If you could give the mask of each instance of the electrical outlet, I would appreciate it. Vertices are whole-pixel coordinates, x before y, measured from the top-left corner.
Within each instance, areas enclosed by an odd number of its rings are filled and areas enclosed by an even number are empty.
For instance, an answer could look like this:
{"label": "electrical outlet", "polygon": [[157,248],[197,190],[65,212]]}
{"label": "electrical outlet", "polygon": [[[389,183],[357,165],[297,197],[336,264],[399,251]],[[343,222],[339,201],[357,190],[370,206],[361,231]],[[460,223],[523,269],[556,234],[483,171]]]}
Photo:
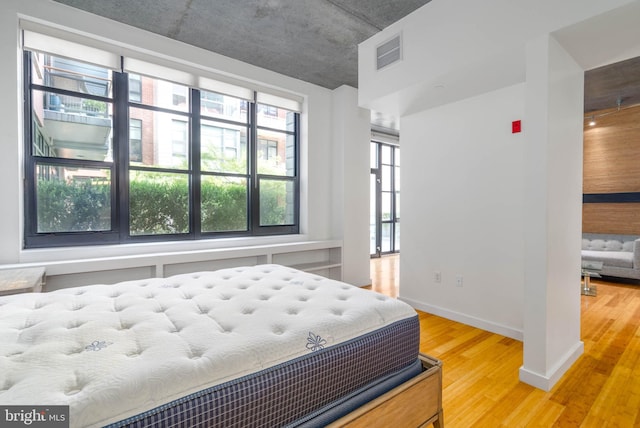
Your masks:
{"label": "electrical outlet", "polygon": [[461,275],[457,275],[456,278],[456,286],[459,287],[463,287],[463,276]]}
{"label": "electrical outlet", "polygon": [[434,274],[434,282],[437,283],[441,283],[442,278],[441,277],[441,272],[439,271],[435,271]]}

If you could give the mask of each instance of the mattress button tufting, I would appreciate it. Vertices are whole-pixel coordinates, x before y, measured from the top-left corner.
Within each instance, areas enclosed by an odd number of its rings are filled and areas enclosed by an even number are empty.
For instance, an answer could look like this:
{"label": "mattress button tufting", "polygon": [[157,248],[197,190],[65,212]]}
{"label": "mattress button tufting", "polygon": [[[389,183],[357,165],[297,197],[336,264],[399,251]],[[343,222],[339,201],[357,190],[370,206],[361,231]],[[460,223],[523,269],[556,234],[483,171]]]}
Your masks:
{"label": "mattress button tufting", "polygon": [[193,351],[193,349],[189,358],[193,360],[199,359],[202,357],[203,353],[203,351],[201,350],[197,350]]}

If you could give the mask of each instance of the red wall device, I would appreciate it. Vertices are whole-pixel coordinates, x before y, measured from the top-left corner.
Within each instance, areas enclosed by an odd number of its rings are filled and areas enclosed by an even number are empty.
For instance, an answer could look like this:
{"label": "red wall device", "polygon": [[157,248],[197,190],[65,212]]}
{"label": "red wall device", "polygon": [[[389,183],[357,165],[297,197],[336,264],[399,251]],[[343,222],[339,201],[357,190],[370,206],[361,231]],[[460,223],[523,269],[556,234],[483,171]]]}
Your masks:
{"label": "red wall device", "polygon": [[521,131],[521,120],[517,120],[512,122],[512,133],[520,133]]}

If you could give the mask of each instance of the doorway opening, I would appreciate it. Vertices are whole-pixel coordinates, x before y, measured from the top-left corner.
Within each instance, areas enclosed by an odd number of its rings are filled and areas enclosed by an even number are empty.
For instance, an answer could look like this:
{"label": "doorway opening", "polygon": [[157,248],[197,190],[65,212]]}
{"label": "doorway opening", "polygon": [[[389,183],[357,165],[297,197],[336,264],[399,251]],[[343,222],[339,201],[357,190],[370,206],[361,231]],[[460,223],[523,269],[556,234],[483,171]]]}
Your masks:
{"label": "doorway opening", "polygon": [[400,149],[398,145],[372,140],[371,144],[370,207],[370,253],[372,257],[380,257],[381,255],[397,253],[400,251]]}

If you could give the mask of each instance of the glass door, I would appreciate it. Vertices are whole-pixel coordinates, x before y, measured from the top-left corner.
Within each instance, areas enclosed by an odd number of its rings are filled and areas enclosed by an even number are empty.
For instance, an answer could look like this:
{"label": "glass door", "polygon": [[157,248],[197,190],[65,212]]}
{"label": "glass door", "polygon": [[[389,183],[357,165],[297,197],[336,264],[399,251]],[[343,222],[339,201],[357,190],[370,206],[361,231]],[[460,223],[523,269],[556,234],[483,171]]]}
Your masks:
{"label": "glass door", "polygon": [[379,142],[371,141],[371,168],[370,189],[371,193],[370,220],[370,252],[373,257],[398,252],[400,248],[400,151],[398,146]]}

